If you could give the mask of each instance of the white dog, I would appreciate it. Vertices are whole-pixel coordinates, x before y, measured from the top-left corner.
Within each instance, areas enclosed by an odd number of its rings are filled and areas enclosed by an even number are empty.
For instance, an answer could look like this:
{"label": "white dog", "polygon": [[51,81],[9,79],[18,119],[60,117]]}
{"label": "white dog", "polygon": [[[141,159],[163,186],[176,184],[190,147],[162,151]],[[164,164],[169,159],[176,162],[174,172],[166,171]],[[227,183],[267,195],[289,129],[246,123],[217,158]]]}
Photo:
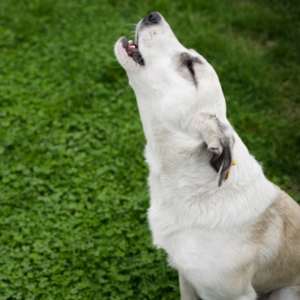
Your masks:
{"label": "white dog", "polygon": [[281,190],[265,178],[261,166],[249,152],[226,118],[226,104],[217,74],[209,63],[195,51],[180,44],[168,24],[159,13],[152,12],[136,26],[136,44],[123,37],[115,44],[115,52],[118,60],[127,72],[129,83],[135,92],[147,142],[145,156],[150,169],[149,182],[151,197],[151,203],[148,215],[154,243],[158,248],[163,248],[169,255],[170,264],[179,271],[181,300],[203,299],[208,300],[251,300],[258,299],[281,300],[300,300],[300,208],[297,203]]}

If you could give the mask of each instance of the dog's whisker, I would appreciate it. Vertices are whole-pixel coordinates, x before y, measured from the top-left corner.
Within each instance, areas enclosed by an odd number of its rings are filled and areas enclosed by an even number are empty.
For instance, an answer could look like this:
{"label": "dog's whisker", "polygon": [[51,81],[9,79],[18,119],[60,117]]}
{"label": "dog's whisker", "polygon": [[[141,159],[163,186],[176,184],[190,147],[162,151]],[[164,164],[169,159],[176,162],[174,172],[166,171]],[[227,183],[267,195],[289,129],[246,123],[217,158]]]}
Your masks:
{"label": "dog's whisker", "polygon": [[139,23],[134,24],[136,23],[129,23],[124,25],[121,27],[130,26],[137,26],[138,24]]}
{"label": "dog's whisker", "polygon": [[115,67],[110,65],[109,65],[107,66],[110,68],[115,68],[113,69],[122,68],[122,66]]}

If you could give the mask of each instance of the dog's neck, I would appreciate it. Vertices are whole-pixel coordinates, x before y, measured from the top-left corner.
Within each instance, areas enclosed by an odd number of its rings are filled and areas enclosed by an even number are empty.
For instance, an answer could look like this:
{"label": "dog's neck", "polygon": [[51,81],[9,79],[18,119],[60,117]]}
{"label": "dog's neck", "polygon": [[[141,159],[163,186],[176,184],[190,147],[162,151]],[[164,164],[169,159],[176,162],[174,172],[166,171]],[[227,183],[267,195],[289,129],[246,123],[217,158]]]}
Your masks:
{"label": "dog's neck", "polygon": [[[248,224],[265,211],[277,197],[277,191],[265,177],[260,166],[254,158],[249,154],[248,150],[235,133],[236,142],[233,149],[233,158],[237,163],[231,169],[229,178],[224,182],[222,186],[218,188],[218,175],[209,164],[211,154],[206,149],[204,145],[193,152],[191,147],[189,153],[176,144],[165,144],[161,147],[153,147],[147,143],[145,154],[150,171],[149,182],[151,198],[151,206],[159,211],[168,211],[167,215],[156,220],[161,229],[167,231],[163,234],[169,234],[168,227],[164,228],[164,217],[168,216],[174,224],[174,230],[185,227],[221,228],[234,228]],[[160,245],[160,241],[154,237],[155,244]],[[186,219],[178,216],[190,216]],[[182,224],[177,224],[177,220],[181,220]]]}
{"label": "dog's neck", "polygon": [[170,129],[170,127],[165,125],[157,120],[152,120],[152,124],[147,132],[147,145],[145,155],[151,171],[162,173],[171,177],[175,174],[186,170],[187,172],[180,177],[194,177],[198,170],[202,170],[197,182],[198,186],[202,186],[203,193],[215,191],[216,192],[223,188],[232,187],[236,185],[247,185],[256,180],[257,176],[264,176],[260,164],[250,154],[247,148],[235,132],[235,143],[232,152],[232,158],[238,163],[231,171],[230,176],[221,188],[218,187],[218,173],[211,167],[210,162],[212,154],[207,150],[207,146],[201,135],[193,135],[184,130],[180,131]]}

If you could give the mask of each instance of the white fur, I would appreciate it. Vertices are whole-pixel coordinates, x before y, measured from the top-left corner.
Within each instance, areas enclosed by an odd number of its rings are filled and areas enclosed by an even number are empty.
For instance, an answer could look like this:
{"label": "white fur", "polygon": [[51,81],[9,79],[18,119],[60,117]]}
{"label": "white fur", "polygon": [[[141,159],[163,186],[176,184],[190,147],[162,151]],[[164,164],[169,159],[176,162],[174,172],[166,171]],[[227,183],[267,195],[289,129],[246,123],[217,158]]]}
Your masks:
{"label": "white fur", "polygon": [[[171,265],[179,270],[181,278],[182,299],[196,299],[197,295],[206,300],[256,300],[256,293],[251,284],[251,277],[254,271],[251,262],[255,254],[249,248],[244,231],[257,217],[261,216],[277,197],[278,191],[264,176],[261,165],[249,153],[245,145],[230,125],[226,117],[226,104],[218,77],[211,65],[201,56],[193,50],[187,49],[180,44],[166,21],[162,18],[161,23],[152,27],[142,28],[141,21],[137,27],[139,38],[139,48],[145,62],[145,66],[140,66],[129,57],[119,41],[114,45],[117,58],[128,74],[130,84],[135,92],[147,142],[145,156],[150,169],[149,183],[151,200],[148,216],[154,244],[168,253]],[[214,114],[226,128],[226,134],[235,140],[232,152],[236,165],[231,167],[229,178],[219,188],[218,184],[219,175],[211,166],[209,162],[213,154],[207,150],[210,137],[205,135],[206,131],[199,114]],[[185,78],[178,72],[176,60],[181,52],[188,52],[191,56],[200,58],[203,63],[195,66],[197,75],[197,88],[192,81]],[[275,236],[270,242],[275,252],[278,246]],[[268,252],[263,255],[267,261],[273,255]],[[242,273],[243,279],[234,278]],[[269,299],[285,299],[275,296]],[[296,299],[292,297],[286,299]]]}

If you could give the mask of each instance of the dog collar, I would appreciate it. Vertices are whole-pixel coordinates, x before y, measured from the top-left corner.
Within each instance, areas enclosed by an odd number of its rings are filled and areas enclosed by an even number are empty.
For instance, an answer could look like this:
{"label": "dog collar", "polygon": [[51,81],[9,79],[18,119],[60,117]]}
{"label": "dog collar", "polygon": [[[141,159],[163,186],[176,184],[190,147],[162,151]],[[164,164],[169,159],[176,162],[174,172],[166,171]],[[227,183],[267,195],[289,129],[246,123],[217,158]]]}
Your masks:
{"label": "dog collar", "polygon": [[[229,169],[226,176],[226,181],[229,177],[229,175],[230,171]],[[236,165],[236,161],[233,161],[232,164],[234,167]]]}

